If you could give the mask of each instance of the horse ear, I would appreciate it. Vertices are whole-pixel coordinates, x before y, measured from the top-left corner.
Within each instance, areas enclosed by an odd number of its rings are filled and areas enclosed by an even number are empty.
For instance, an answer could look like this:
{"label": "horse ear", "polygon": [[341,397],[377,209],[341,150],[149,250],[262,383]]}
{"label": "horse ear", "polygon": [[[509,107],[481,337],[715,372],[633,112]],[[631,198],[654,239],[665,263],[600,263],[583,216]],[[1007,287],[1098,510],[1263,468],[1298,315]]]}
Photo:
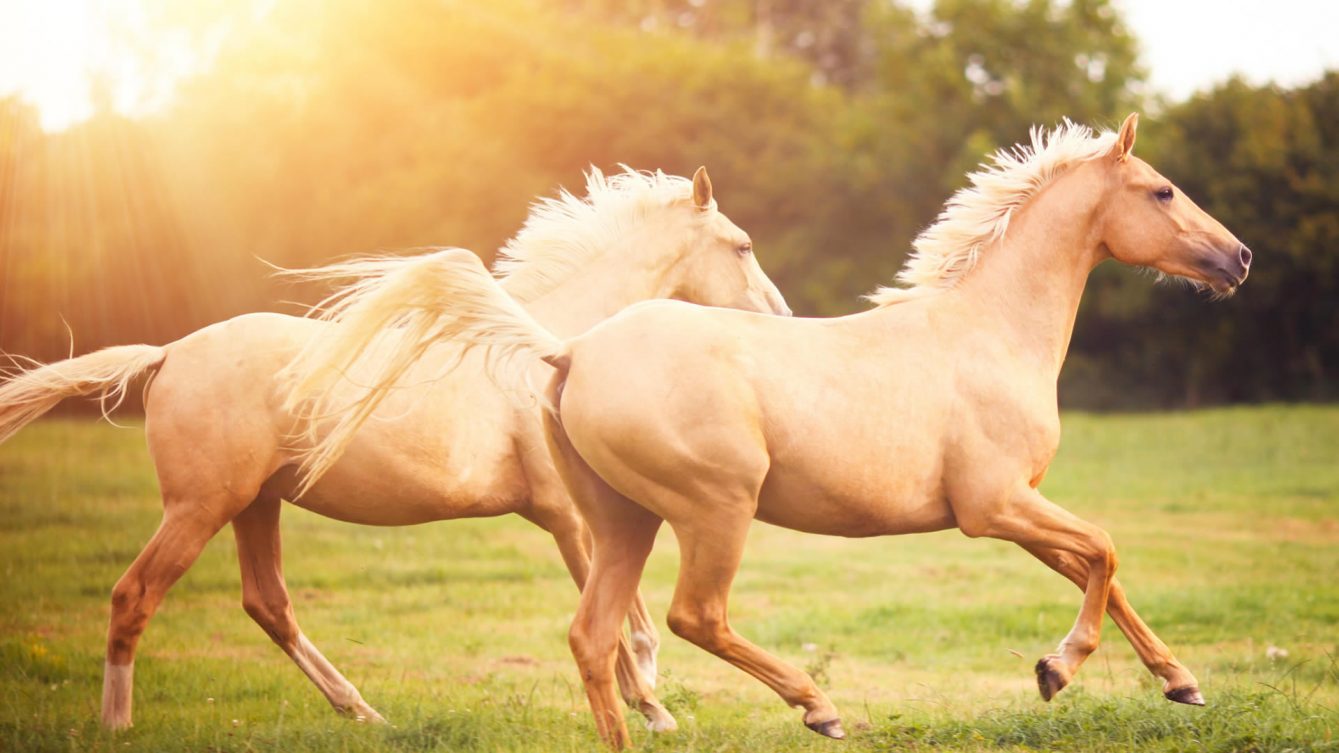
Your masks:
{"label": "horse ear", "polygon": [[693,185],[693,200],[694,204],[698,209],[705,210],[711,207],[713,191],[711,181],[704,166],[700,166],[695,172],[692,179]]}
{"label": "horse ear", "polygon": [[1112,148],[1111,154],[1117,162],[1123,162],[1127,160],[1133,148],[1136,138],[1136,131],[1139,117],[1137,112],[1132,112],[1124,121],[1119,130],[1115,143]]}

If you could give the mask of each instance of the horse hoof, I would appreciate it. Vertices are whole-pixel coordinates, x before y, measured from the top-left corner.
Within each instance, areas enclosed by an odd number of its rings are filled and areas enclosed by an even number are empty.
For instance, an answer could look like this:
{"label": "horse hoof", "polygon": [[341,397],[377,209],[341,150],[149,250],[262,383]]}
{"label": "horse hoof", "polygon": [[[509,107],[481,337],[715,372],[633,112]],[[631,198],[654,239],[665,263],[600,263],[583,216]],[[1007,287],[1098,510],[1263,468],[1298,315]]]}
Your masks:
{"label": "horse hoof", "polygon": [[671,716],[666,715],[665,718],[661,718],[653,720],[648,719],[646,722],[646,728],[653,733],[667,733],[677,731],[677,721]]}
{"label": "horse hoof", "polygon": [[677,723],[673,716],[663,707],[658,705],[648,708],[643,708],[642,712],[646,717],[646,728],[653,733],[665,733],[677,730]]}
{"label": "horse hoof", "polygon": [[835,739],[843,739],[847,736],[838,717],[827,721],[814,723],[805,722],[807,727],[816,732],[827,737]]}
{"label": "horse hoof", "polygon": [[343,715],[358,723],[379,724],[387,724],[385,718],[374,709],[364,702],[360,701],[358,703],[340,711]]}
{"label": "horse hoof", "polygon": [[1057,671],[1051,667],[1048,659],[1044,658],[1037,663],[1035,669],[1039,690],[1043,699],[1048,702],[1068,684],[1068,680]]}
{"label": "horse hoof", "polygon": [[1179,703],[1197,706],[1206,706],[1205,700],[1198,688],[1192,685],[1164,692],[1164,696],[1169,700]]}

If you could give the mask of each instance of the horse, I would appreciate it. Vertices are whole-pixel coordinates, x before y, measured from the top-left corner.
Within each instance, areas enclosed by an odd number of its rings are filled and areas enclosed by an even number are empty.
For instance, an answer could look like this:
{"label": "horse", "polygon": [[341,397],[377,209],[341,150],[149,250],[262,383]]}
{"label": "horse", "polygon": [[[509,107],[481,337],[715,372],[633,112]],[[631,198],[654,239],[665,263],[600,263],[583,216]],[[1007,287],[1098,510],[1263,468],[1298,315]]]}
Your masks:
{"label": "horse", "polygon": [[[208,540],[231,521],[241,569],[244,609],[316,685],[337,711],[365,721],[383,719],[300,630],[282,572],[279,520],[282,499],[328,517],[363,525],[402,526],[440,520],[516,513],[551,533],[578,588],[588,576],[587,532],[547,455],[537,405],[513,399],[486,376],[483,362],[447,342],[427,350],[382,406],[359,431],[340,434],[340,424],[283,407],[286,367],[308,347],[338,333],[342,326],[311,318],[252,313],[209,326],[165,346],[125,345],[22,371],[0,385],[0,443],[67,396],[94,394],[118,401],[138,374],[153,375],[145,388],[146,437],[161,487],[164,510],[161,526],[112,590],[101,714],[107,728],[130,727],[134,657],[139,638],[171,585],[190,567]],[[536,203],[518,235],[503,247],[496,265],[506,294],[554,331],[576,334],[634,302],[659,296],[789,315],[784,300],[752,255],[739,253],[749,237],[717,209],[708,174],[700,168],[692,179],[626,170],[608,177],[593,167],[588,173],[584,200],[565,192]],[[439,255],[467,251],[436,252],[418,256],[373,258],[297,273],[308,278],[355,277],[363,300],[374,292],[400,291]],[[654,684],[659,638],[644,605],[630,609],[632,648],[623,643],[619,670],[628,687]],[[629,696],[656,729],[671,729],[676,722],[656,701]],[[340,455],[312,456],[311,440],[332,438],[349,448]],[[306,463],[322,472],[319,484],[299,484],[297,467]],[[447,362],[459,365],[441,380],[431,379]]]}
{"label": "horse", "polygon": [[[1034,667],[1040,695],[1047,701],[1067,685],[1098,644],[1103,613],[1107,612],[1174,703],[1205,704],[1196,679],[1134,611],[1114,574],[1118,561],[1111,536],[1044,497],[1038,488],[1059,445],[1057,383],[1087,278],[1097,263],[1110,259],[1188,280],[1214,298],[1230,297],[1246,279],[1253,255],[1245,245],[1133,152],[1138,114],[1131,114],[1116,132],[1100,132],[1066,121],[1052,130],[1032,129],[1030,144],[999,152],[950,198],[936,221],[919,236],[898,278],[905,286],[881,288],[870,296],[874,308],[846,317],[786,319],[665,302],[639,304],[572,339],[549,333],[499,291],[476,260],[453,256],[458,286],[477,285],[476,296],[439,303],[439,316],[454,321],[458,340],[496,351],[499,365],[537,358],[555,367],[544,395],[546,436],[560,472],[594,536],[592,569],[568,636],[601,738],[617,749],[630,741],[611,686],[620,618],[634,597],[658,528],[667,520],[680,543],[681,565],[667,622],[673,632],[768,684],[818,734],[845,737],[837,710],[809,676],[738,635],[726,619],[729,594],[753,519],[805,532],[854,538],[959,529],[966,535],[1012,541],[1083,589],[1082,604],[1071,631]],[[519,384],[501,365],[497,378]],[[476,311],[487,296],[491,312]]]}

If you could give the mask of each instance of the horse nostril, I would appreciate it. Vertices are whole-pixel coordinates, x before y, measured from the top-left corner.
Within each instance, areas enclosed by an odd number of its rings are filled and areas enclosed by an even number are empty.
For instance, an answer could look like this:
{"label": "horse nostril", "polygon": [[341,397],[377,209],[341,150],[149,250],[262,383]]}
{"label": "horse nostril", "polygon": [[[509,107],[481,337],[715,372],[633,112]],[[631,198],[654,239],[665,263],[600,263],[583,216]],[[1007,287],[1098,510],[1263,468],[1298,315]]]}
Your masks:
{"label": "horse nostril", "polygon": [[1239,255],[1240,261],[1243,267],[1249,267],[1252,259],[1252,252],[1246,246],[1241,245]]}

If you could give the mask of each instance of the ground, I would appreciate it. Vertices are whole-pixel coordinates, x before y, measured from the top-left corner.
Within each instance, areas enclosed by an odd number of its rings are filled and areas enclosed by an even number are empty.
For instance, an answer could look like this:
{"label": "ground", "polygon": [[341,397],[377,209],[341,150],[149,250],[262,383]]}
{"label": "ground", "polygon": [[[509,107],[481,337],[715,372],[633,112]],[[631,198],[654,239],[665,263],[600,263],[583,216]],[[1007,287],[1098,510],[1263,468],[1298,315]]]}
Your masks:
{"label": "ground", "polygon": [[[1171,705],[1109,620],[1101,648],[1054,703],[1040,701],[1031,666],[1065,634],[1079,607],[1079,591],[1011,544],[965,538],[956,532],[861,541],[814,537],[758,524],[734,592],[732,619],[738,631],[811,672],[839,706],[851,738],[840,743],[816,736],[763,685],[663,630],[676,565],[673,536],[662,534],[643,586],[663,628],[660,692],[681,723],[678,733],[653,737],[632,720],[636,744],[648,750],[815,750],[1334,751],[1339,742],[1339,407],[1266,407],[1162,415],[1065,415],[1063,448],[1042,488],[1048,496],[1112,532],[1120,552],[1121,577],[1137,609],[1200,679],[1209,707]],[[356,527],[285,508],[285,564],[299,623],[392,724],[381,728],[342,719],[242,611],[234,545],[224,531],[172,592],[146,632],[136,665],[135,728],[113,736],[97,725],[109,591],[157,525],[160,507],[141,431],[61,418],[39,422],[0,448],[0,750],[565,751],[598,748],[564,635],[577,596],[547,535],[514,517],[392,529]]]}

